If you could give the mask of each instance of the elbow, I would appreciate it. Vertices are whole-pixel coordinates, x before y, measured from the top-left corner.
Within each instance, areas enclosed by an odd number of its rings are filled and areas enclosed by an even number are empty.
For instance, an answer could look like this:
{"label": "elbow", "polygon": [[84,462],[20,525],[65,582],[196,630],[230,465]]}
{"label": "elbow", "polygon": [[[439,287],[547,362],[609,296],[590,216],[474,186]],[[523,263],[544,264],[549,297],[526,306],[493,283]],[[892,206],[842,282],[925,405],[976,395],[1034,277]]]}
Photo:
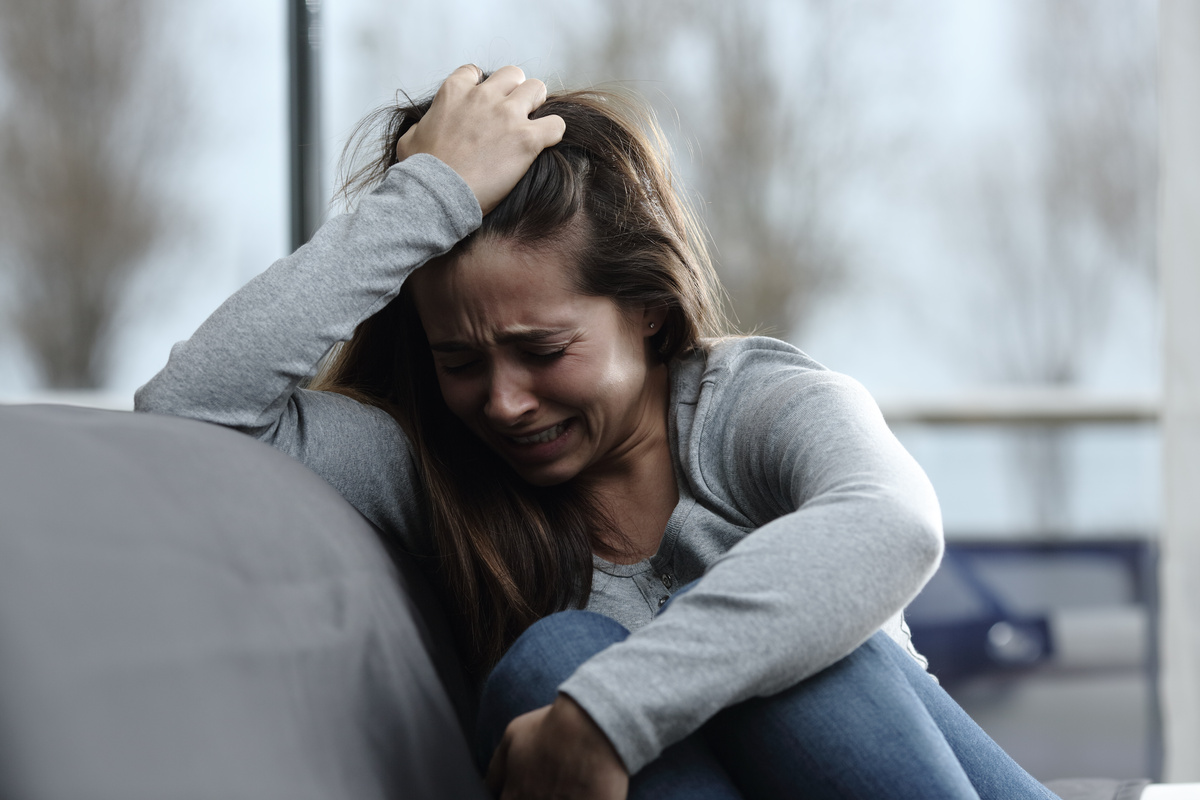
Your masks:
{"label": "elbow", "polygon": [[904,574],[910,577],[906,591],[905,605],[925,586],[940,564],[944,551],[944,536],[940,513],[935,500],[932,504],[909,504],[895,516],[900,517],[900,524],[896,526],[897,536],[898,563],[905,564]]}
{"label": "elbow", "polygon": [[918,562],[923,576],[920,582],[919,591],[938,568],[944,553],[944,536],[940,519],[920,526],[917,534],[914,538]]}
{"label": "elbow", "polygon": [[160,414],[174,416],[187,416],[182,409],[178,399],[173,399],[170,392],[165,390],[156,380],[152,380],[139,388],[134,392],[133,407],[135,412]]}
{"label": "elbow", "polygon": [[135,412],[156,412],[153,393],[148,390],[149,384],[142,386],[135,391],[133,406]]}

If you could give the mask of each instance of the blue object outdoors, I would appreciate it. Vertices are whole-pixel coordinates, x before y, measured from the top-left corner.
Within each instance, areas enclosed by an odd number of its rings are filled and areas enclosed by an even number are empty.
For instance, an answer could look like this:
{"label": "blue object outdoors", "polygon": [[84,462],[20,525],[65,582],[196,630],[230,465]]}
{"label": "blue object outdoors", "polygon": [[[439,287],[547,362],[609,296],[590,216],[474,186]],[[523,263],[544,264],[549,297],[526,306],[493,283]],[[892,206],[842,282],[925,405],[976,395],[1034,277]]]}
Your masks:
{"label": "blue object outdoors", "polygon": [[1163,754],[1162,721],[1157,701],[1158,689],[1157,629],[1158,625],[1157,557],[1155,543],[1143,540],[949,542],[941,568],[905,612],[916,647],[930,660],[930,668],[951,694],[977,695],[980,686],[1009,687],[1024,682],[1107,679],[1123,674],[1145,686],[1144,726],[1127,725],[1131,735],[1135,727],[1144,727],[1149,741],[1128,741],[1131,748],[1145,753],[1145,774],[1161,775]]}
{"label": "blue object outdoors", "polygon": [[[1049,659],[1053,652],[1047,619],[1041,615],[1025,615],[1009,610],[996,591],[981,579],[970,555],[949,547],[939,572],[928,589],[908,610],[908,620],[919,649],[930,661],[932,670],[944,684],[951,685],[959,680],[994,671],[1028,667]],[[963,591],[967,594],[950,603],[924,599]]]}
{"label": "blue object outdoors", "polygon": [[[1075,634],[1064,629],[1061,611],[1083,607],[1138,608],[1146,615],[1147,630],[1152,631],[1155,602],[1154,560],[1152,544],[1144,540],[1123,541],[1018,542],[948,543],[942,567],[905,613],[919,649],[930,659],[932,671],[946,684],[988,673],[1018,670],[1054,662],[1061,646],[1054,637]],[[1148,640],[1137,643],[1141,651],[1126,657],[1149,663]],[[1107,647],[1128,649],[1132,642],[1113,639]],[[1087,669],[1086,659],[1072,659],[1072,669]],[[1101,657],[1092,667],[1108,667],[1112,662]]]}

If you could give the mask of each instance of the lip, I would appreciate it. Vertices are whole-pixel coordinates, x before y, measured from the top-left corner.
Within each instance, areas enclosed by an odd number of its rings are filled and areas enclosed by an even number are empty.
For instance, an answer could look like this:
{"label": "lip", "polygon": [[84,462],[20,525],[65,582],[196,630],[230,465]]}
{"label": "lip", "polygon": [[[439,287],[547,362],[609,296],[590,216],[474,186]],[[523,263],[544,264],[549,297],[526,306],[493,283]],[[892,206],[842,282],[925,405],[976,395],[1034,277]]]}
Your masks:
{"label": "lip", "polygon": [[[528,465],[552,461],[561,455],[569,445],[577,426],[577,419],[567,418],[551,425],[525,434],[519,437],[502,434],[497,437],[502,447],[503,453],[512,462]],[[559,428],[558,434],[547,440],[543,437]]]}
{"label": "lip", "polygon": [[539,430],[519,436],[510,435],[506,436],[512,443],[521,446],[548,443],[556,440],[566,431],[568,420],[563,420]]}

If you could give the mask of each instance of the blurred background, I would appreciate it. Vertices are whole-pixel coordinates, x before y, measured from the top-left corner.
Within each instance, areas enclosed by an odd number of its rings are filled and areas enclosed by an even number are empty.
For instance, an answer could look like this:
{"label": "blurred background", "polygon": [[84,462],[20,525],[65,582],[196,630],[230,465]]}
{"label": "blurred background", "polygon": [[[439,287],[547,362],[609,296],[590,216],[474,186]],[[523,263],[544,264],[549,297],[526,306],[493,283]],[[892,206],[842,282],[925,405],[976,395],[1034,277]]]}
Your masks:
{"label": "blurred background", "polygon": [[1156,272],[1156,4],[1147,0],[656,0],[273,2],[130,0],[0,0],[0,402],[58,400],[129,409],[133,392],[223,299],[294,246],[290,54],[311,69],[312,122],[302,149],[321,214],[335,213],[337,159],[357,120],[398,93],[427,94],[458,64],[516,65],[555,88],[621,83],[653,104],[674,146],[679,171],[712,234],[718,264],[741,324],[790,340],[829,367],[856,376],[876,395],[897,434],[930,474],[942,502],[950,551],[945,567],[910,612],[914,634],[949,689],[1002,745],[1037,776],[1158,777],[1162,768],[1161,722],[1156,697],[1156,540],[1160,524],[1160,322]]}

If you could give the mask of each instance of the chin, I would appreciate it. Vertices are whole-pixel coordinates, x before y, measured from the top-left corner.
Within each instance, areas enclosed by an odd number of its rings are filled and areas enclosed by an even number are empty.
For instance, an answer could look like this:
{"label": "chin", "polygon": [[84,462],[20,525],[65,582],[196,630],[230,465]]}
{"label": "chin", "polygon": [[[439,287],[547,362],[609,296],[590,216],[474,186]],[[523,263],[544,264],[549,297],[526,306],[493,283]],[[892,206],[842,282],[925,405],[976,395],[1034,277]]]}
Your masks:
{"label": "chin", "polygon": [[510,465],[522,480],[531,485],[539,487],[547,487],[564,484],[576,476],[576,471],[549,467],[540,469],[520,468]]}

